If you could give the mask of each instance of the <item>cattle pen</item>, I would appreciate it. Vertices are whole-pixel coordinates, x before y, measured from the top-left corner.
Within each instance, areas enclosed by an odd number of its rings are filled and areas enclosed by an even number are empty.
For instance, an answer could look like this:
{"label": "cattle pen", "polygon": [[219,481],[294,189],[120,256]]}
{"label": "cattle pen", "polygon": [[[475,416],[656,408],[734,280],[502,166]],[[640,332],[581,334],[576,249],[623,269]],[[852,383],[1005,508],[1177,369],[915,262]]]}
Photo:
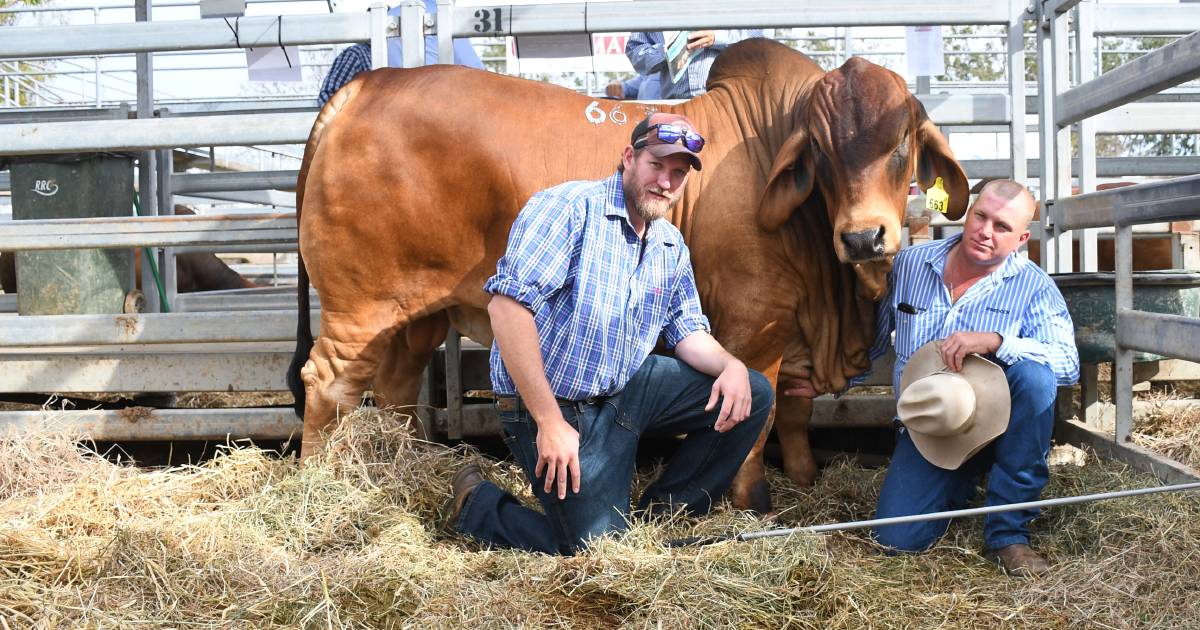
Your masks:
{"label": "cattle pen", "polygon": [[[389,27],[404,35],[405,59],[422,58],[423,35],[436,37],[442,58],[450,58],[453,37],[522,37],[619,32],[643,29],[924,26],[965,25],[1003,29],[1004,89],[975,90],[969,84],[934,92],[927,76],[915,81],[916,96],[947,135],[985,133],[1005,137],[1007,158],[960,160],[971,181],[1003,177],[1029,183],[1040,194],[1041,220],[1030,227],[1041,244],[1041,266],[1052,274],[1097,275],[1100,245],[1112,238],[1115,268],[1099,299],[1113,312],[1104,325],[1107,350],[1084,360],[1077,420],[1071,388],[1061,389],[1055,440],[1089,449],[1171,484],[1200,480],[1195,464],[1181,463],[1132,441],[1134,421],[1150,404],[1134,398],[1143,381],[1200,379],[1200,312],[1149,312],[1140,300],[1152,289],[1134,270],[1134,243],[1156,236],[1170,241],[1173,269],[1200,271],[1200,156],[1097,158],[1097,137],[1118,134],[1200,134],[1200,92],[1176,88],[1200,76],[1200,4],[1129,4],[1079,0],[959,0],[816,2],[697,0],[683,13],[674,0],[619,2],[462,6],[439,0],[437,14],[426,14],[419,2],[404,2],[398,19],[377,1],[367,12],[154,21],[151,0],[135,0],[135,21],[109,24],[0,27],[0,60],[136,55],[136,106],[98,102],[93,106],[0,108],[0,159],[101,152],[134,156],[141,216],[0,220],[0,252],[146,249],[156,262],[140,270],[145,309],[107,313],[20,314],[17,295],[0,294],[0,398],[56,394],[156,394],[191,392],[287,392],[286,374],[295,344],[297,299],[292,285],[185,294],[176,292],[175,256],[189,252],[295,253],[297,246],[294,169],[193,173],[179,171],[177,161],[208,148],[305,144],[318,109],[311,99],[160,104],[154,97],[155,53],[372,42],[372,67],[386,66],[385,43]],[[35,438],[53,428],[98,441],[286,440],[299,435],[301,423],[290,407],[189,408],[133,406],[119,409],[0,410],[0,427]],[[426,372],[421,419],[430,433],[452,441],[496,433],[499,420],[480,392],[488,390],[486,349],[452,332]],[[829,430],[890,427],[892,395],[876,393],[817,398],[810,427]],[[1174,41],[1099,75],[1100,37],[1160,36]],[[911,243],[955,227],[922,211],[924,198],[913,195],[904,239]],[[251,206],[219,214],[176,216],[171,210],[180,199],[210,195]],[[1131,186],[1097,191],[1097,178],[1157,178]],[[1111,362],[1112,404],[1101,401],[1102,364]],[[870,386],[890,387],[890,368],[875,366]],[[446,461],[431,457],[421,470],[446,475]],[[0,193],[14,187],[15,177],[0,170]],[[310,293],[315,337],[319,297]],[[1031,59],[1037,73],[1027,82],[1025,68]],[[381,428],[389,444],[404,440]],[[1026,145],[1035,136],[1037,158]]]}

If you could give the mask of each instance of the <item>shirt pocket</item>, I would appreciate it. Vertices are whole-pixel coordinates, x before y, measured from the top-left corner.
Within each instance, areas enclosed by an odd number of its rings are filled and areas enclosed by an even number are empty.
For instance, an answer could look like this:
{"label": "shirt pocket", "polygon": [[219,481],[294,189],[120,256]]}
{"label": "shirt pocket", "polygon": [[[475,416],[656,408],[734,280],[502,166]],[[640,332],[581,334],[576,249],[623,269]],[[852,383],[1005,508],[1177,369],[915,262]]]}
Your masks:
{"label": "shirt pocket", "polygon": [[900,303],[896,309],[896,338],[895,345],[897,354],[901,356],[909,356],[925,343],[936,338],[940,328],[939,322],[946,315],[933,312],[925,305]]}

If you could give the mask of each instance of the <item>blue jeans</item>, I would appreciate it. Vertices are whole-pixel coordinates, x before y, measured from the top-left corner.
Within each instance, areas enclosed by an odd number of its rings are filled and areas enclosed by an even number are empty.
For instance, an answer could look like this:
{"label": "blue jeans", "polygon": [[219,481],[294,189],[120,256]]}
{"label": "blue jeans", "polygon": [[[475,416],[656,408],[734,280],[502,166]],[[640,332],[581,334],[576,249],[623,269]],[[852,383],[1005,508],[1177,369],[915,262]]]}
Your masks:
{"label": "blue jeans", "polygon": [[[876,518],[896,517],[964,508],[975,492],[981,476],[987,473],[986,506],[1037,500],[1048,480],[1047,456],[1053,427],[1056,380],[1050,368],[1034,361],[1024,360],[1005,368],[1012,402],[1009,425],[1004,433],[956,470],[946,470],[928,463],[917,450],[907,432],[900,432],[890,466],[881,489]],[[879,527],[872,531],[877,541],[896,550],[914,552],[929,549],[948,529],[949,519]],[[1040,513],[1037,508],[986,515],[984,521],[984,547],[989,550],[1030,541],[1027,524]]]}
{"label": "blue jeans", "polygon": [[593,537],[626,529],[637,446],[642,434],[687,435],[659,478],[645,490],[637,507],[650,513],[670,512],[681,508],[691,515],[705,514],[728,489],[733,478],[763,428],[773,403],[773,391],[766,377],[751,370],[752,415],[723,434],[712,429],[719,410],[704,411],[714,380],[674,358],[650,355],[620,393],[591,404],[569,403],[560,405],[564,417],[579,433],[581,478],[580,493],[569,492],[564,500],[543,491],[544,479],[535,478],[537,425],[525,410],[501,412],[506,443],[528,479],[545,513],[523,506],[516,498],[486,480],[467,499],[455,528],[462,533],[495,546],[571,556]]}

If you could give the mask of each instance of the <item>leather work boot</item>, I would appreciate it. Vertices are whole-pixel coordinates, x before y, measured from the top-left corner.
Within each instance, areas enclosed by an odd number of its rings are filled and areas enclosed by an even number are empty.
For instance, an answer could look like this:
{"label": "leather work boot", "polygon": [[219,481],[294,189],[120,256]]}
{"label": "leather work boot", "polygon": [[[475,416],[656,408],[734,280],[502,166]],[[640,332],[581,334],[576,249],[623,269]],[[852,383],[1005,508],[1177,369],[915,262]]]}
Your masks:
{"label": "leather work boot", "polygon": [[471,494],[484,479],[480,466],[474,463],[470,463],[457,471],[452,480],[452,508],[446,522],[446,529],[454,530],[467,499]]}
{"label": "leather work boot", "polygon": [[1047,560],[1038,554],[1027,544],[1018,543],[997,549],[987,550],[983,554],[985,558],[997,563],[1010,576],[1023,578],[1043,575],[1049,572],[1050,566]]}

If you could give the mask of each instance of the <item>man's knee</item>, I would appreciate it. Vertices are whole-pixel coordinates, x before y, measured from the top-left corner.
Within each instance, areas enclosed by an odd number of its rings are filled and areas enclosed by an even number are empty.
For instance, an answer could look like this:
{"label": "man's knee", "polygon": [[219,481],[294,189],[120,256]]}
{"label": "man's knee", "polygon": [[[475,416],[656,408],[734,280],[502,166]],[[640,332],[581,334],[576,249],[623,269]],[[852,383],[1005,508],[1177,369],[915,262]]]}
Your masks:
{"label": "man's knee", "polygon": [[932,547],[945,532],[946,526],[935,522],[925,522],[900,525],[883,526],[872,529],[871,533],[876,542],[892,551],[910,553],[922,552]]}
{"label": "man's knee", "polygon": [[1008,367],[1005,372],[1013,398],[1024,397],[1033,402],[1041,404],[1052,404],[1057,394],[1057,380],[1051,368],[1041,363],[1030,360],[1021,360]]}

